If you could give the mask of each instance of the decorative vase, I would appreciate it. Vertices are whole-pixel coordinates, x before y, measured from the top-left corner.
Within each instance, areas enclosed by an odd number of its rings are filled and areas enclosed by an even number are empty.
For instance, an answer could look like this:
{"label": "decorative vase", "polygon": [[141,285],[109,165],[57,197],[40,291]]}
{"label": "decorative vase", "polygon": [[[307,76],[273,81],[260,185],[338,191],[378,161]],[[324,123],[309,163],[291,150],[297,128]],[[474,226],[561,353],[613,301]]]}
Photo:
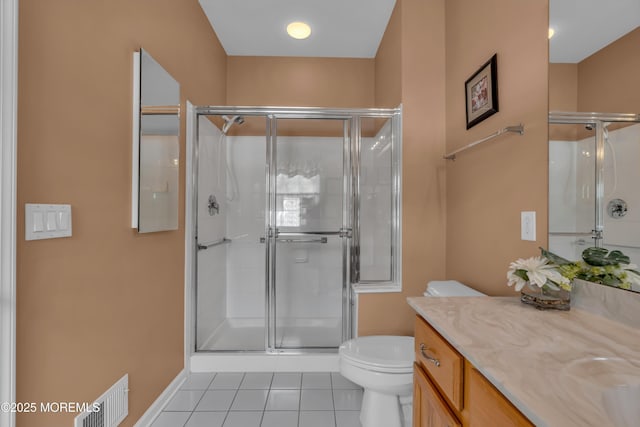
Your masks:
{"label": "decorative vase", "polygon": [[541,288],[535,285],[528,284],[521,289],[521,302],[531,305],[540,310],[549,310],[549,309],[566,311],[570,310],[570,292],[563,289],[553,289],[547,285],[545,285]]}

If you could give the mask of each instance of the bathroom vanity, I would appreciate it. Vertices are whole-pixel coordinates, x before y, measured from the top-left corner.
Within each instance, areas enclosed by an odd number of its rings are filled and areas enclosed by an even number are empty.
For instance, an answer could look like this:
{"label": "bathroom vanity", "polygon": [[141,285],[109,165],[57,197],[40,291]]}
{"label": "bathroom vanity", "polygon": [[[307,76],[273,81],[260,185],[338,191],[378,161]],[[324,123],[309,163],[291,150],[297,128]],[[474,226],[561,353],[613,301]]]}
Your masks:
{"label": "bathroom vanity", "polygon": [[533,426],[530,422],[457,351],[420,316],[416,316],[415,335],[416,350],[414,372],[414,394],[413,411],[414,427],[446,427],[474,425],[483,426]]}
{"label": "bathroom vanity", "polygon": [[416,360],[414,368],[414,427],[465,426],[624,426],[627,420],[639,420],[635,403],[640,395],[640,333],[638,327],[617,321],[574,307],[570,312],[540,311],[521,303],[517,297],[471,297],[437,298],[412,297],[407,300],[417,313],[415,333]]}

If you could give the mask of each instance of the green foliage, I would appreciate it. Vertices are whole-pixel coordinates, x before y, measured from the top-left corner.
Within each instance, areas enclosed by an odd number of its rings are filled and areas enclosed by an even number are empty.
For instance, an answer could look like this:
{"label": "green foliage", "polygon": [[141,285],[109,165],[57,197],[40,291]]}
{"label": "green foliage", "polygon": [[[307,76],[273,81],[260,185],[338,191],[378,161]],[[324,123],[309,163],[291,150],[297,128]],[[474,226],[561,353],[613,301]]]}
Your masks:
{"label": "green foliage", "polygon": [[640,282],[640,272],[629,268],[630,258],[620,251],[616,250],[609,252],[606,248],[591,247],[582,251],[582,261],[569,261],[540,247],[542,255],[558,266],[559,273],[571,281],[576,278],[604,285],[628,289],[631,288],[631,282]]}
{"label": "green foliage", "polygon": [[583,260],[588,264],[594,266],[603,266],[623,264],[630,264],[630,258],[622,253],[621,251],[615,250],[610,252],[604,248],[592,247],[584,250],[582,254]]}

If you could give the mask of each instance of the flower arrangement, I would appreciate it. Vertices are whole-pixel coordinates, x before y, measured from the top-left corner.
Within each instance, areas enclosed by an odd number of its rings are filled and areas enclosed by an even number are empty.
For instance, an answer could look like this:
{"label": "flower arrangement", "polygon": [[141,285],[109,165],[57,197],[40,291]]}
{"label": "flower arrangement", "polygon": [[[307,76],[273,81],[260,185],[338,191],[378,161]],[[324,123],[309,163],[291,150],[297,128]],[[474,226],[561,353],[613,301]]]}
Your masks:
{"label": "flower arrangement", "polygon": [[542,256],[518,260],[511,263],[507,276],[509,286],[514,285],[516,290],[520,291],[526,284],[535,285],[541,288],[546,287],[553,290],[571,291],[571,281],[576,278],[609,286],[630,289],[633,283],[640,285],[640,272],[636,270],[637,266],[630,263],[630,259],[620,251],[615,250],[610,252],[605,248],[589,247],[582,252],[582,260],[576,261],[569,261],[540,247]]}
{"label": "flower arrangement", "polygon": [[571,279],[562,275],[557,264],[545,256],[539,256],[526,259],[519,259],[511,263],[507,276],[509,286],[515,285],[515,291],[521,291],[526,284],[535,285],[541,288],[545,286],[555,290],[562,289],[569,291],[571,290]]}

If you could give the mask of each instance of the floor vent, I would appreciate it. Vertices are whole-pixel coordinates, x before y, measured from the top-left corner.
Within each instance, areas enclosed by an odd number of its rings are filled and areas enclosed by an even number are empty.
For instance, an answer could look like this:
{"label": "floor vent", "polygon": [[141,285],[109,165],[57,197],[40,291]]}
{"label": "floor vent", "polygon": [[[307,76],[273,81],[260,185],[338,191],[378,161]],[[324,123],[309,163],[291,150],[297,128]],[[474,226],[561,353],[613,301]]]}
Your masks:
{"label": "floor vent", "polygon": [[119,425],[128,414],[128,375],[125,375],[118,381],[83,412],[75,418],[74,427],[115,427]]}

